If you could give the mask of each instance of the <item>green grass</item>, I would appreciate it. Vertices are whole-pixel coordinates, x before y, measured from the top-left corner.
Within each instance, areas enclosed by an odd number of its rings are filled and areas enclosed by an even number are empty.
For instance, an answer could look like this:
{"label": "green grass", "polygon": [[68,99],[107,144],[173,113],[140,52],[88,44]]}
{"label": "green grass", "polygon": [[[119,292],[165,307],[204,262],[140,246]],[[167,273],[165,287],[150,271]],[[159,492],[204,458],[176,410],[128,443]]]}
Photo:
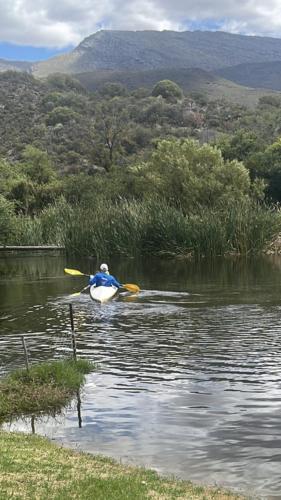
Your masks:
{"label": "green grass", "polygon": [[[0,430],[0,500],[12,499],[53,499],[62,500],[66,498],[79,499],[111,500],[176,499],[237,499],[242,497],[217,488],[198,486],[186,481],[169,480],[158,476],[154,471],[121,465],[110,459],[77,452],[60,447],[41,437],[16,433],[7,433]],[[41,364],[31,367],[30,371],[19,370],[11,374],[0,382],[0,422],[24,414],[32,414],[60,409],[79,388],[84,380],[84,375],[93,369],[93,365],[85,360],[69,360]]]}
{"label": "green grass", "polygon": [[84,381],[85,374],[89,373],[93,369],[93,365],[89,362],[85,360],[64,360],[45,363],[31,367],[29,372],[22,370],[15,371],[4,379],[0,380],[0,422],[16,416],[55,411],[60,409],[66,404],[79,388]]}
{"label": "green grass", "polygon": [[154,471],[121,465],[110,459],[77,452],[60,447],[41,437],[14,433],[5,433],[0,431],[0,499],[52,499],[63,500],[69,498],[83,500],[141,500],[150,499],[154,500],[183,499],[195,500],[200,499],[235,500],[243,497],[215,488],[198,486],[186,481],[169,480],[158,476]]}

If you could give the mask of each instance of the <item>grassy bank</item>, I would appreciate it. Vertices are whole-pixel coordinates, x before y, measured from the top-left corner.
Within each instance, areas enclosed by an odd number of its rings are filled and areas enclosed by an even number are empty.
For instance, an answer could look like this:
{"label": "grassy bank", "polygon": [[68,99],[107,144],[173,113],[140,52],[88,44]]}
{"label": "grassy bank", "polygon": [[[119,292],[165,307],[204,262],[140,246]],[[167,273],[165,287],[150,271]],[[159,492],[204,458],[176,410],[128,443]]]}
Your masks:
{"label": "grassy bank", "polygon": [[66,404],[79,388],[84,381],[84,376],[93,369],[93,365],[89,362],[85,360],[79,360],[75,362],[71,360],[64,360],[45,363],[31,367],[29,373],[25,370],[19,370],[14,372],[0,381],[0,422],[21,415],[25,415],[58,410]]}
{"label": "grassy bank", "polygon": [[161,478],[153,471],[132,467],[123,466],[109,459],[98,457],[61,448],[41,437],[6,433],[0,432],[0,498],[36,499],[63,499],[68,498],[96,500],[137,500],[152,499],[165,500],[178,498],[191,500],[202,499],[232,500],[243,497],[215,488],[201,487],[188,482],[172,481]]}
{"label": "grassy bank", "polygon": [[[216,488],[197,486],[189,482],[164,479],[159,477],[155,472],[141,468],[123,466],[108,458],[94,456],[65,449],[54,444],[42,437],[17,433],[7,433],[0,430],[0,500],[9,498],[28,499],[61,499],[68,498],[106,500],[180,499],[237,499],[242,497]],[[28,373],[24,370],[16,371],[0,382],[0,422],[17,416],[57,410],[67,403],[73,394],[83,382],[85,374],[93,369],[92,364],[84,360],[64,361],[46,363],[32,367]]]}

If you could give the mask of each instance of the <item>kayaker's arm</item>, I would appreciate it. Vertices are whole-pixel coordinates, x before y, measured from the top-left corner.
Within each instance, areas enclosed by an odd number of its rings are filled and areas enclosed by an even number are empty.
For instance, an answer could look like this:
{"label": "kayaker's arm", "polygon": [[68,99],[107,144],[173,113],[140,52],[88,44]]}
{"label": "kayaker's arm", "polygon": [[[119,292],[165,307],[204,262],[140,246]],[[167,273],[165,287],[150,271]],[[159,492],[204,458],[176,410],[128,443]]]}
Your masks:
{"label": "kayaker's arm", "polygon": [[122,288],[122,284],[119,283],[117,279],[116,281],[116,278],[112,276],[112,280],[111,285],[112,285],[118,288]]}
{"label": "kayaker's arm", "polygon": [[96,275],[90,275],[89,280],[89,286],[96,285]]}

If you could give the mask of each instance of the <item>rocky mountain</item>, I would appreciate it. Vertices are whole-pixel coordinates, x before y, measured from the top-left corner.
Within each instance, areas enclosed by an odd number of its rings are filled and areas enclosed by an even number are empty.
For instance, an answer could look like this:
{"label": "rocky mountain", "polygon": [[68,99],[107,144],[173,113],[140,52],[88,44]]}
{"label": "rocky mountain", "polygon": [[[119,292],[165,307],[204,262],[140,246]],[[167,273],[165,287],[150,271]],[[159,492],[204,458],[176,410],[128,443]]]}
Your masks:
{"label": "rocky mountain", "polygon": [[216,93],[218,88],[225,89],[221,79],[228,79],[226,95],[232,92],[238,96],[240,91],[235,87],[231,88],[229,81],[248,87],[281,90],[281,39],[238,35],[222,32],[198,31],[175,32],[171,31],[112,31],[102,30],[86,38],[71,52],[36,63],[0,60],[0,72],[8,70],[25,71],[42,78],[54,73],[75,74],[86,87],[92,90],[97,88],[106,81],[116,81],[124,84],[131,89],[141,86],[150,87],[160,79],[173,79],[186,91],[197,85],[201,88],[209,84],[208,90],[215,86]]}
{"label": "rocky mountain", "polygon": [[261,62],[272,62],[281,59],[281,40],[276,38],[236,35],[224,32],[194,31],[179,32],[169,31],[112,31],[102,30],[84,39],[72,52],[34,64],[32,70],[35,75],[42,77],[54,72],[73,73],[81,73],[102,70],[124,70],[139,71],[174,67],[181,68],[198,68],[211,71],[226,67]]}

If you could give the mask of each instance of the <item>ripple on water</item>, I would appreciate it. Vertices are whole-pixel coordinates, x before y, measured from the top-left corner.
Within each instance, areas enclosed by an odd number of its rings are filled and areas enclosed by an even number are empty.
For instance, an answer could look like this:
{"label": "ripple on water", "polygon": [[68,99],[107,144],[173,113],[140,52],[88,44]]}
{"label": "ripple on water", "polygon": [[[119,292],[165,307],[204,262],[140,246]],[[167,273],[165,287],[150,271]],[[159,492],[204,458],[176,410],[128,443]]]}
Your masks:
{"label": "ripple on water", "polygon": [[[84,450],[104,453],[156,468],[160,471],[199,481],[215,482],[247,491],[255,490],[257,494],[277,496],[281,490],[280,468],[281,446],[280,394],[281,380],[280,305],[223,303],[224,297],[211,294],[146,290],[127,303],[126,295],[104,305],[94,304],[86,294],[72,299],[79,356],[92,359],[99,364],[98,372],[89,375],[82,393],[82,429],[77,428],[76,401],[57,419],[46,418],[36,422],[37,431]],[[71,297],[62,295],[55,299],[49,298],[44,305],[37,304],[3,311],[0,324],[2,328],[0,342],[2,371],[23,364],[23,354],[19,333],[25,333],[33,362],[69,354],[71,346],[68,304]],[[24,420],[6,427],[28,430],[31,422]]]}

